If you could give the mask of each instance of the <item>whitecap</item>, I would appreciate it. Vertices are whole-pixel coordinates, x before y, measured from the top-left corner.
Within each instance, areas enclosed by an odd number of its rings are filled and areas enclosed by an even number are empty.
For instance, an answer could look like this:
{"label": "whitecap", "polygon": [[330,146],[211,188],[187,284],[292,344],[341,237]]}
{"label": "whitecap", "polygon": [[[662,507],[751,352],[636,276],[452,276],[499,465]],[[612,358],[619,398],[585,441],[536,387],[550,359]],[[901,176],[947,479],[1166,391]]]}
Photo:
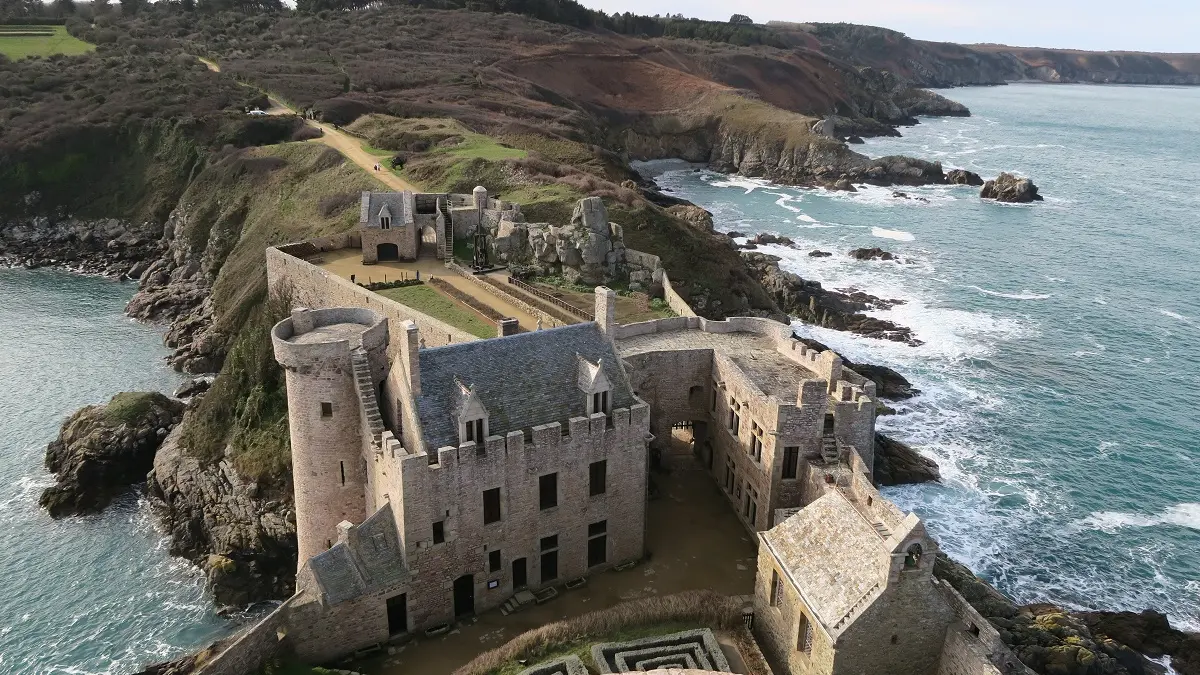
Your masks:
{"label": "whitecap", "polygon": [[1096,304],[1103,305],[1107,305],[1108,303],[1106,299],[1102,296],[1096,296],[1093,300]]}
{"label": "whitecap", "polygon": [[1044,277],[1047,281],[1059,283],[1067,281],[1063,278],[1060,278],[1047,275],[1044,275]]}
{"label": "whitecap", "polygon": [[806,222],[811,223],[815,223],[819,222],[814,218],[806,214],[801,213],[801,214],[797,216],[797,219]]}
{"label": "whitecap", "polygon": [[1176,312],[1161,308],[1158,309],[1160,314],[1176,319],[1189,325],[1195,325],[1192,319]]}
{"label": "whitecap", "polygon": [[988,295],[1010,299],[1021,300],[1041,300],[1050,298],[1051,294],[1036,294],[1026,289],[1018,294],[1010,294],[986,289],[973,285],[967,287]]}
{"label": "whitecap", "polygon": [[901,241],[913,241],[916,237],[911,233],[899,230],[892,230],[874,226],[871,232],[873,236]]}
{"label": "whitecap", "polygon": [[1080,527],[1099,530],[1110,533],[1125,527],[1151,527],[1163,525],[1180,526],[1200,530],[1200,503],[1186,502],[1171,506],[1159,513],[1150,515],[1115,511],[1094,512],[1079,522]]}

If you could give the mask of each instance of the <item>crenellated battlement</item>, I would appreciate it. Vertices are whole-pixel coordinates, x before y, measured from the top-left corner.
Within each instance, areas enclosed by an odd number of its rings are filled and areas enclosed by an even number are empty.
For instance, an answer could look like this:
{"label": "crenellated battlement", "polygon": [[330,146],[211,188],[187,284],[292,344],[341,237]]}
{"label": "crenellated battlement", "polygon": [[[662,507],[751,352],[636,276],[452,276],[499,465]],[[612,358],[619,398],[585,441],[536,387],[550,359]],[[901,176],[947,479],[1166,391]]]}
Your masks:
{"label": "crenellated battlement", "polygon": [[587,417],[574,417],[568,420],[566,426],[559,422],[548,423],[521,430],[486,437],[483,443],[464,443],[458,446],[441,446],[433,454],[433,462],[427,452],[409,453],[386,431],[383,455],[397,460],[401,472],[432,470],[442,472],[478,465],[493,465],[498,458],[519,464],[536,463],[548,453],[572,452],[587,447],[602,447],[620,450],[629,447],[630,443],[644,442],[649,430],[649,406],[643,402],[628,408],[617,408],[609,415],[597,413]]}

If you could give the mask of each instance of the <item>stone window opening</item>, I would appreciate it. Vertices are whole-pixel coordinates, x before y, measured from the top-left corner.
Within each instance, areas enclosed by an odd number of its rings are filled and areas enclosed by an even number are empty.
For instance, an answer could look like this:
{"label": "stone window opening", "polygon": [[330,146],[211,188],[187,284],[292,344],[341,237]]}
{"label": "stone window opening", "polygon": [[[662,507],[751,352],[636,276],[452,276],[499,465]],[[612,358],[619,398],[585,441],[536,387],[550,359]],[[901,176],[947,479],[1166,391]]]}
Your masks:
{"label": "stone window opening", "polygon": [[752,422],[752,433],[750,453],[755,460],[760,462],[762,453],[763,443],[763,430],[756,422]]}
{"label": "stone window opening", "polygon": [[435,521],[432,526],[433,544],[440,544],[445,542],[445,538],[444,521]]}
{"label": "stone window opening", "polygon": [[609,414],[609,391],[606,390],[592,394],[591,406],[589,412],[591,414],[602,413],[606,415]]}
{"label": "stone window opening", "polygon": [[813,631],[811,623],[806,615],[801,612],[799,616],[799,627],[797,635],[797,650],[807,655],[811,653],[813,638]]}
{"label": "stone window opening", "polygon": [[346,483],[346,478],[345,465],[344,461],[339,461],[341,484],[344,487]]}
{"label": "stone window opening", "polygon": [[784,454],[782,474],[782,479],[796,479],[798,474],[799,446],[784,447]]}
{"label": "stone window opening", "polygon": [[780,603],[782,594],[782,580],[777,570],[772,569],[771,583],[769,601],[770,606],[774,607],[778,607]]}
{"label": "stone window opening", "polygon": [[332,417],[333,411],[332,402],[321,402],[320,405],[321,413],[321,417],[326,418]]}
{"label": "stone window opening", "polygon": [[588,567],[592,567],[603,564],[607,562],[607,521],[604,520],[589,524],[588,529],[587,554],[587,563]]}
{"label": "stone window opening", "polygon": [[740,417],[739,412],[741,406],[732,397],[730,400],[730,416],[729,427],[730,431],[735,437],[739,435],[740,429]]}
{"label": "stone window opening", "polygon": [[898,635],[892,635],[890,640],[891,644],[895,645],[898,644]]}
{"label": "stone window opening", "polygon": [[387,216],[380,216],[380,228],[384,230],[389,230],[391,226],[391,218]]}
{"label": "stone window opening", "polygon": [[493,488],[483,491],[483,497],[484,525],[501,521],[501,511],[500,488]]}
{"label": "stone window opening", "polygon": [[908,547],[904,561],[904,569],[915,569],[919,567],[920,562],[923,552],[923,550],[920,544],[915,543]]}
{"label": "stone window opening", "polygon": [[711,409],[714,413],[717,410],[718,396],[717,388],[714,384],[711,397]]}
{"label": "stone window opening", "polygon": [[589,495],[594,497],[605,494],[606,490],[606,470],[607,472],[606,460],[600,460],[589,464]]}
{"label": "stone window opening", "polygon": [[501,551],[498,549],[489,552],[489,573],[495,573],[500,571],[502,566]]}
{"label": "stone window opening", "polygon": [[540,510],[546,510],[557,506],[557,473],[551,473],[539,477],[539,506]]}

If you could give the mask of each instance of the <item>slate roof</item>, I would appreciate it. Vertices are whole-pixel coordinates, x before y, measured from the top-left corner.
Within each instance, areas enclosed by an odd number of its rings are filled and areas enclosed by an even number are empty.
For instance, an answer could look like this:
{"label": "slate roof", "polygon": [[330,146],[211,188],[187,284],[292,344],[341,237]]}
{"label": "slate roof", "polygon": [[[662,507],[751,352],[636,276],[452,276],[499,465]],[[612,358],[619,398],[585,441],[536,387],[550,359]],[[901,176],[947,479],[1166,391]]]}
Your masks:
{"label": "slate roof", "polygon": [[500,435],[558,421],[565,425],[570,418],[587,416],[587,398],[578,386],[578,355],[594,363],[601,359],[605,375],[613,386],[610,396],[611,409],[629,407],[636,403],[632,390],[619,369],[613,346],[594,321],[510,336],[419,350],[421,394],[417,407],[427,448],[431,452],[442,446],[458,446],[458,422],[454,411],[460,402],[461,390],[456,378],[465,385],[472,386],[489,415],[489,435]]}
{"label": "slate roof", "polygon": [[339,543],[310,559],[309,564],[329,604],[335,604],[356,598],[366,593],[392,586],[405,581],[409,575],[403,557],[390,501],[359,525],[352,529],[347,543]]}
{"label": "slate roof", "polygon": [[363,197],[360,204],[360,218],[359,223],[360,227],[379,227],[378,217],[383,206],[387,205],[391,214],[393,226],[398,226],[406,222],[405,192],[363,192]]}
{"label": "slate roof", "polygon": [[832,630],[854,608],[859,616],[865,607],[856,605],[862,597],[885,582],[891,556],[882,538],[839,490],[832,490],[762,535],[780,563],[790,574],[812,611],[825,627]]}

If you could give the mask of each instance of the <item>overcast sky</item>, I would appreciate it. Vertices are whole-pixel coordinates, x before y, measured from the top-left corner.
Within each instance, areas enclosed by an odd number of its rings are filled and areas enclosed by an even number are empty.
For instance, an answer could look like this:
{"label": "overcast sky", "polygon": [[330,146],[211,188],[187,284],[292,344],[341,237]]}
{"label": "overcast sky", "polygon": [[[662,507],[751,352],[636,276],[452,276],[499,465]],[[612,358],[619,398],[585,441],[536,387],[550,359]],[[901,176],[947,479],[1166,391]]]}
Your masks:
{"label": "overcast sky", "polygon": [[738,0],[581,0],[585,5],[608,12],[630,12],[653,15],[681,13],[688,17],[726,21],[733,12],[745,14],[760,24],[770,20],[805,22],[846,22],[887,27],[904,32],[913,38],[966,43],[989,42],[1013,45],[1104,50],[1127,50],[1177,52],[1200,52],[1200,0],[1144,0],[1137,2],[1110,0]]}

